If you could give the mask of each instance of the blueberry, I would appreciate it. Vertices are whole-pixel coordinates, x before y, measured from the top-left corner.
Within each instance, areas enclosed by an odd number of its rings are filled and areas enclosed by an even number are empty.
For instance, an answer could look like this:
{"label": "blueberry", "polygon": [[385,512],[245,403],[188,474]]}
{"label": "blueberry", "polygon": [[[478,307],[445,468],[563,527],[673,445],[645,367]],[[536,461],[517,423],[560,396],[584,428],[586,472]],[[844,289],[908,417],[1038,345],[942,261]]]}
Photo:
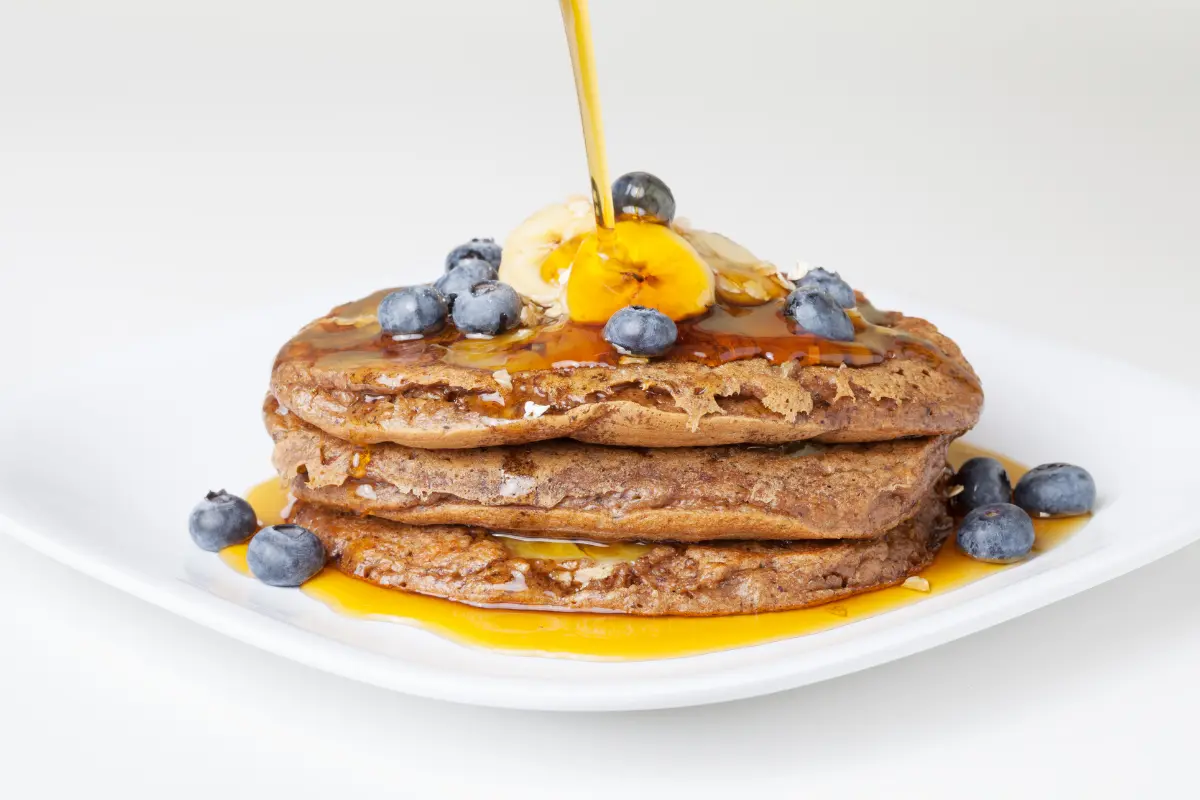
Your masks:
{"label": "blueberry", "polygon": [[854,326],[846,312],[831,295],[819,288],[811,286],[799,286],[785,300],[784,314],[807,332],[828,339],[842,341],[853,341],[855,336]]}
{"label": "blueberry", "polygon": [[973,559],[998,563],[1010,563],[1021,559],[1029,553],[1034,543],[1035,535],[1032,520],[1026,512],[1014,505],[1007,503],[997,503],[978,507],[968,513],[959,526],[957,539],[960,549]]}
{"label": "blueberry", "polygon": [[986,457],[975,457],[964,463],[953,478],[950,486],[961,486],[962,490],[953,496],[952,501],[955,510],[962,514],[981,506],[1012,502],[1012,487],[1004,466],[997,459]]}
{"label": "blueberry", "polygon": [[1026,473],[1018,482],[1014,492],[1014,502],[1031,514],[1046,517],[1072,516],[1089,513],[1095,505],[1096,487],[1093,477],[1084,469],[1074,465],[1062,463],[1052,463],[1038,466]]}
{"label": "blueberry", "polygon": [[676,206],[673,194],[663,181],[650,173],[642,172],[629,172],[614,180],[612,191],[615,212],[619,218],[640,218],[664,224],[671,222],[675,215]]}
{"label": "blueberry", "polygon": [[421,335],[435,333],[445,326],[448,314],[447,304],[442,294],[433,287],[425,286],[405,287],[390,293],[380,302],[377,313],[379,324],[385,333],[397,335]]}
{"label": "blueberry", "polygon": [[217,492],[209,492],[204,499],[194,507],[189,518],[189,532],[195,544],[207,551],[216,552],[225,547],[243,542],[253,534],[258,525],[256,514],[250,505],[241,498],[221,490]]}
{"label": "blueberry", "polygon": [[825,290],[841,307],[848,309],[856,306],[856,297],[852,287],[835,272],[830,272],[822,268],[818,267],[808,271],[797,283],[798,286],[811,286]]}
{"label": "blueberry", "polygon": [[446,299],[448,304],[452,307],[456,297],[478,284],[487,281],[493,281],[497,279],[497,270],[492,264],[485,260],[476,258],[468,258],[462,260],[452,269],[436,281],[434,286]]}
{"label": "blueberry", "polygon": [[656,310],[640,306],[630,306],[621,309],[611,316],[604,328],[603,333],[604,338],[623,354],[645,357],[660,356],[673,346],[677,338],[677,328],[674,322],[666,315]]}
{"label": "blueberry", "polygon": [[452,314],[455,325],[465,333],[496,335],[516,327],[520,322],[522,303],[518,294],[507,284],[492,280],[476,284],[468,290],[459,294],[454,304]]}
{"label": "blueberry", "polygon": [[297,525],[284,524],[263,528],[251,539],[247,552],[247,563],[252,573],[262,582],[272,586],[285,587],[299,586],[317,574],[324,566],[326,555],[324,546],[319,538],[309,530]]}
{"label": "blueberry", "polygon": [[445,260],[445,271],[449,272],[462,261],[470,259],[478,259],[488,262],[496,271],[500,267],[502,256],[502,247],[491,238],[475,238],[454,248],[447,256]]}

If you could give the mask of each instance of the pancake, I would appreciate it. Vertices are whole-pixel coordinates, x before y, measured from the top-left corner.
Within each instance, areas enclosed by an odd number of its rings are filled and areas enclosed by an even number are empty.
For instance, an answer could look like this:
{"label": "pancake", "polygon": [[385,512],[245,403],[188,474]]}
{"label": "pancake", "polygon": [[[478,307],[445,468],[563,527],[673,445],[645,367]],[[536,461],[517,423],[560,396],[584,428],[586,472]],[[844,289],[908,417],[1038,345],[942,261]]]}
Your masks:
{"label": "pancake", "polygon": [[546,535],[542,530],[599,541],[700,541],[726,539],[844,539],[876,537],[911,517],[945,471],[949,436],[867,444],[796,443],[788,445],[651,449],[606,447],[567,440],[467,450],[432,451],[385,443],[362,448],[334,438],[281,409],[268,397],[263,416],[275,443],[273,462],[282,477],[292,480],[292,493],[301,500],[418,525],[463,524]]}
{"label": "pancake", "polygon": [[[857,341],[846,345],[792,333],[771,338],[706,333],[707,362],[685,352],[654,360],[617,358],[595,329],[541,320],[532,311],[524,328],[489,341],[468,340],[451,329],[428,341],[395,341],[381,333],[374,314],[383,292],[337,308],[305,328],[281,349],[272,371],[271,392],[289,411],[335,437],[361,444],[388,442],[429,449],[471,448],[569,438],[598,444],[643,447],[701,446],[744,443],[777,444],[811,439],[826,442],[869,442],[921,436],[959,435],[976,424],[983,402],[978,380],[956,345],[925,320],[872,309],[864,302],[856,320]],[[776,327],[784,325],[773,305],[753,311]],[[587,346],[557,347],[558,340],[582,340]],[[706,322],[681,322],[680,331],[694,331]],[[797,357],[779,361],[784,348]],[[761,357],[741,357],[743,352],[761,353]]]}
{"label": "pancake", "polygon": [[289,520],[313,531],[325,543],[334,568],[372,583],[471,604],[573,611],[606,611],[640,615],[710,616],[778,611],[816,605],[899,583],[929,565],[951,528],[940,489],[929,494],[914,517],[883,536],[872,540],[817,542],[748,542],[675,544],[661,543],[641,547],[617,546],[613,557],[604,556],[605,548],[559,544],[570,551],[565,558],[531,557],[528,543],[502,538],[479,528],[460,526],[416,526],[342,512],[309,503],[297,502]]}

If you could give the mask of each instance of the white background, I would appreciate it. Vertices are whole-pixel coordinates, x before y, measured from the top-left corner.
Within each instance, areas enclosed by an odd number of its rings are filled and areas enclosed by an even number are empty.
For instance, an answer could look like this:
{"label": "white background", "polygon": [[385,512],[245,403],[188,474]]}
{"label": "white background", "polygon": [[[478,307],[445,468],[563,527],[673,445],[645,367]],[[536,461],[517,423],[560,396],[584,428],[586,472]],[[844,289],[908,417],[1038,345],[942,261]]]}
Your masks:
{"label": "white background", "polygon": [[[1194,794],[1194,722],[1200,712],[1199,547],[1046,610],[904,661],[783,695],[707,708],[621,715],[534,714],[468,708],[392,695],[263,654],[79,576],[7,540],[0,540],[0,777],[8,797],[326,797],[333,791],[428,797],[771,796],[1181,796]],[[200,326],[282,299],[314,297],[313,314],[372,289],[434,275],[446,249],[471,235],[501,236],[536,207],[587,187],[576,111],[556,4],[548,1],[343,2],[3,0],[0,4],[0,315],[5,391],[37,391],[20,380],[22,366],[75,359],[152,333],[167,319]],[[1200,5],[1162,2],[665,2],[593,0],[593,12],[612,169],[651,169],[673,186],[683,216],[726,233],[781,264],[800,258],[837,269],[871,294],[896,293],[1113,354],[1200,385],[1193,320],[1200,283]],[[1131,425],[1152,410],[1131,385],[1112,424]],[[222,392],[219,354],[196,374],[203,390]],[[147,369],[147,393],[169,393]],[[163,535],[180,535],[185,508]]]}

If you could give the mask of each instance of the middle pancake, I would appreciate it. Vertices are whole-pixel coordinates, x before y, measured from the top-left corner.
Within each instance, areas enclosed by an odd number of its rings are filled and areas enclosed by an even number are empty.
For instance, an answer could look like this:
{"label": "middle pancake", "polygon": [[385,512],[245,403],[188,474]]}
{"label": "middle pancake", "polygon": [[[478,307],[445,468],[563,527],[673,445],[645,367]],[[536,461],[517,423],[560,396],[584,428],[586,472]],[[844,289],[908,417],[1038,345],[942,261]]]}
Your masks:
{"label": "middle pancake", "polygon": [[441,451],[386,444],[357,446],[329,435],[285,412],[269,396],[264,409],[267,427],[275,442],[274,465],[300,500],[417,525],[467,524],[491,529],[579,537],[602,542],[627,540],[696,542],[726,539],[794,540],[875,538],[912,517],[945,471],[950,436],[871,443],[830,445],[810,443],[774,446],[724,446],[661,449],[615,448],[561,439],[527,445]]}

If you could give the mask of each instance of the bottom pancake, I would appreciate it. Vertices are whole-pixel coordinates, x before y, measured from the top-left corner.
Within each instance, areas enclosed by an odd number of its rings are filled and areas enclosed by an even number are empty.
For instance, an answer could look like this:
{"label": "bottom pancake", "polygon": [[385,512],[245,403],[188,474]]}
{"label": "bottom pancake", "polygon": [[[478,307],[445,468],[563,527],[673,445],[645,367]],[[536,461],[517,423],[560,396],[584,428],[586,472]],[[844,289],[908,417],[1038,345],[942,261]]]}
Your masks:
{"label": "bottom pancake", "polygon": [[325,543],[335,569],[379,585],[474,604],[570,611],[603,611],[652,616],[707,616],[781,611],[816,605],[900,583],[930,564],[952,527],[940,489],[926,498],[913,518],[876,539],[847,541],[679,543],[610,546],[515,539],[467,526],[414,526],[298,502],[288,520],[312,530]]}

